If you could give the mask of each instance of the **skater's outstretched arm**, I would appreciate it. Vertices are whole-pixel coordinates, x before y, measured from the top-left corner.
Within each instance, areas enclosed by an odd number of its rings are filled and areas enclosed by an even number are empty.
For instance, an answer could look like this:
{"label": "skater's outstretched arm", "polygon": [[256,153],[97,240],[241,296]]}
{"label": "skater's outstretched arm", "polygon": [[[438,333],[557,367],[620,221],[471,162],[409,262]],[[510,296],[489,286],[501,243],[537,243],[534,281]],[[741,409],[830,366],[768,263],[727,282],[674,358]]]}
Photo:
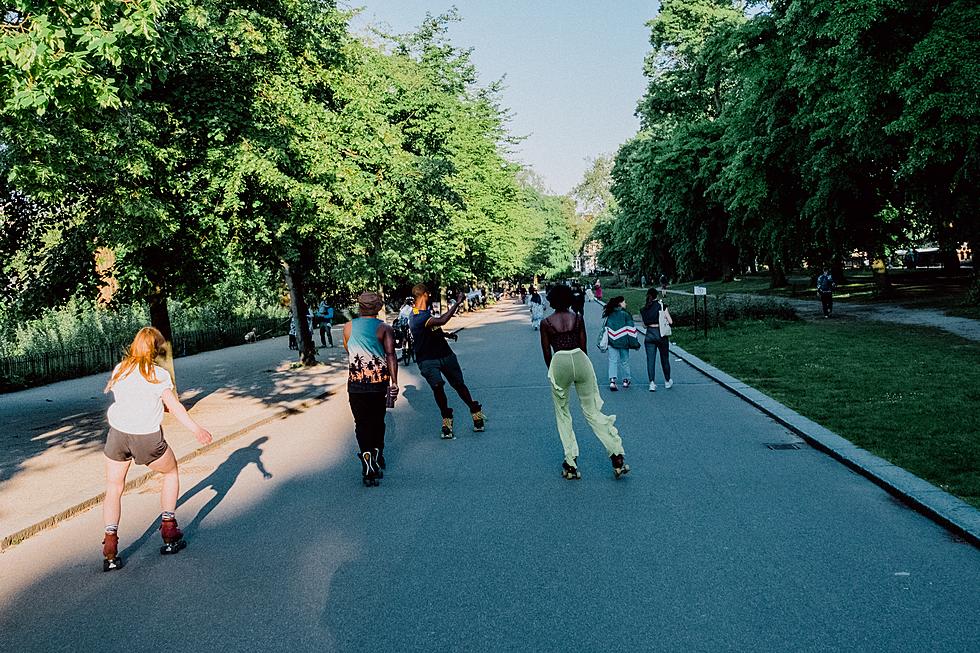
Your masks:
{"label": "skater's outstretched arm", "polygon": [[198,441],[203,445],[212,443],[212,434],[195,422],[180,402],[172,389],[168,389],[163,392],[162,399],[163,403],[174,416],[182,425],[193,433]]}
{"label": "skater's outstretched arm", "polygon": [[463,293],[458,293],[456,297],[456,303],[447,311],[439,317],[433,317],[428,319],[425,326],[428,328],[433,329],[441,327],[448,323],[450,319],[454,316],[461,306],[462,301],[464,297]]}

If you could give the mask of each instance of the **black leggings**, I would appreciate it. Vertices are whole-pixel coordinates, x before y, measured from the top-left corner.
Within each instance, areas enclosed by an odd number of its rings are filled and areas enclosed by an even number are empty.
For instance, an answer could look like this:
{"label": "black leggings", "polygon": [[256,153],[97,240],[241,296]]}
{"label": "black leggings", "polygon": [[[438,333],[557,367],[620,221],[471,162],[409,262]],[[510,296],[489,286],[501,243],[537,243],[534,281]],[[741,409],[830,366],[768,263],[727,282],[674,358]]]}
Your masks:
{"label": "black leggings", "polygon": [[656,370],[656,362],[657,354],[660,353],[661,367],[665,381],[671,380],[671,371],[669,357],[669,341],[668,337],[659,337],[659,330],[652,327],[647,327],[648,331],[644,342],[647,358],[647,364],[648,378],[651,383],[655,382]]}
{"label": "black leggings", "polygon": [[386,392],[366,392],[364,393],[349,393],[349,400],[355,424],[355,434],[360,452],[371,451],[376,448],[383,451],[385,435],[386,397]]}

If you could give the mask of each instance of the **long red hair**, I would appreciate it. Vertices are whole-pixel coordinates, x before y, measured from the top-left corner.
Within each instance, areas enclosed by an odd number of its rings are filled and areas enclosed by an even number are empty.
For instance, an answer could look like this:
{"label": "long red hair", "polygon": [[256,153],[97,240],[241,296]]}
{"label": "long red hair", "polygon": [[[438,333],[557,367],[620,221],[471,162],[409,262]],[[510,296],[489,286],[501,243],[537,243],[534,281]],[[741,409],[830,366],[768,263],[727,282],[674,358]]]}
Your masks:
{"label": "long red hair", "polygon": [[134,369],[138,369],[144,378],[152,383],[159,383],[155,368],[155,362],[158,357],[165,355],[165,348],[166,340],[160,331],[153,327],[143,327],[136,335],[125,356],[105,388],[106,393],[110,392],[114,384],[129,375]]}

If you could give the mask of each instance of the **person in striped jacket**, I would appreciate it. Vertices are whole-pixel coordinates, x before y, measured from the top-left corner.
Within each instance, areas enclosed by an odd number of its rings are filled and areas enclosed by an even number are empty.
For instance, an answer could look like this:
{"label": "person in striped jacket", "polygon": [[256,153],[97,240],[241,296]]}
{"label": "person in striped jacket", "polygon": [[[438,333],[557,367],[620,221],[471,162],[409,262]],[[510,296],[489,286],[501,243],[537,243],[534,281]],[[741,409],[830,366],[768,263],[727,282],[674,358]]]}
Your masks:
{"label": "person in striped jacket", "polygon": [[621,381],[623,389],[627,389],[631,386],[630,357],[630,350],[640,348],[633,317],[627,309],[625,297],[617,296],[609,300],[604,309],[603,314],[605,321],[604,326],[608,340],[608,365],[609,387],[610,391],[618,391],[617,379]]}

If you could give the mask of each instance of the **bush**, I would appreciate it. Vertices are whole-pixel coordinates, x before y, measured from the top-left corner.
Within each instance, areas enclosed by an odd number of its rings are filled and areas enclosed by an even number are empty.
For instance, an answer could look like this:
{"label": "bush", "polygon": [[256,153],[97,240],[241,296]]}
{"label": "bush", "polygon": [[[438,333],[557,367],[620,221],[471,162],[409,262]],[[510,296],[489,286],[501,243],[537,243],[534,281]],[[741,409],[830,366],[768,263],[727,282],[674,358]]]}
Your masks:
{"label": "bush", "polygon": [[[708,310],[709,328],[723,327],[727,324],[738,320],[793,321],[800,319],[795,310],[790,305],[775,299],[746,296],[735,298],[723,296],[721,297],[710,297],[708,301]],[[681,299],[676,296],[669,296],[668,304],[675,326],[692,326],[694,322],[693,300],[686,298]],[[699,298],[698,323],[702,325],[703,315],[703,306],[701,298]]]}

